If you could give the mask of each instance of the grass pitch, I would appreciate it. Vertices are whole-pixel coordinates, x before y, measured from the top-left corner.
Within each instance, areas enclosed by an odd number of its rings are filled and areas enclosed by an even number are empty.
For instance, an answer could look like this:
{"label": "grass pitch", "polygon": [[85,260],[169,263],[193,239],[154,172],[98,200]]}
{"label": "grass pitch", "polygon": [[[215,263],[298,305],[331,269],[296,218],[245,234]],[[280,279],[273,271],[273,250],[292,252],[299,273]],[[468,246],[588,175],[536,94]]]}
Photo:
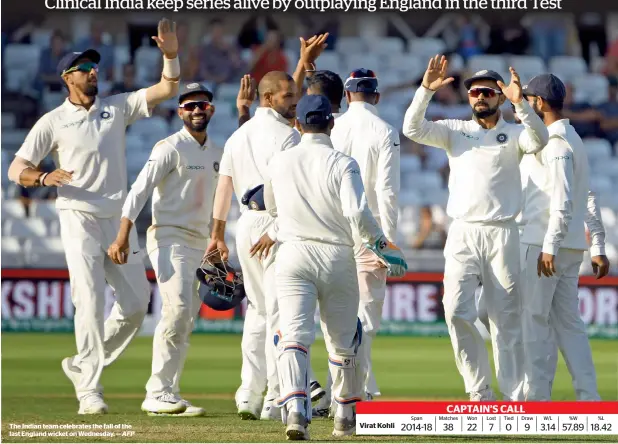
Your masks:
{"label": "grass pitch", "polygon": [[[2,335],[2,442],[280,442],[285,440],[284,427],[280,422],[242,421],[236,416],[233,395],[240,381],[240,335],[193,335],[181,386],[183,396],[208,411],[204,418],[151,418],[139,409],[145,393],[144,387],[150,373],[152,338],[137,338],[117,362],[104,371],[102,381],[110,413],[101,417],[83,417],[76,414],[78,407],[72,386],[61,370],[60,360],[75,353],[74,337],[67,334],[23,334],[7,333]],[[378,336],[374,344],[374,366],[384,400],[440,399],[465,400],[462,383],[454,363],[449,338],[423,338]],[[332,421],[314,420],[310,427],[312,441],[452,442],[465,441],[485,442],[594,441],[617,442],[617,436],[597,437],[574,436],[488,437],[431,437],[427,436],[363,437],[336,439],[331,436]],[[618,400],[618,341],[596,340],[591,342],[600,393],[604,400]],[[10,437],[12,424],[64,425],[112,425],[115,429],[101,428],[96,431],[112,431],[115,437]],[[573,400],[574,396],[569,375],[561,359],[555,383],[554,396],[555,400]],[[323,342],[318,341],[311,351],[315,372],[325,381],[327,366]]]}

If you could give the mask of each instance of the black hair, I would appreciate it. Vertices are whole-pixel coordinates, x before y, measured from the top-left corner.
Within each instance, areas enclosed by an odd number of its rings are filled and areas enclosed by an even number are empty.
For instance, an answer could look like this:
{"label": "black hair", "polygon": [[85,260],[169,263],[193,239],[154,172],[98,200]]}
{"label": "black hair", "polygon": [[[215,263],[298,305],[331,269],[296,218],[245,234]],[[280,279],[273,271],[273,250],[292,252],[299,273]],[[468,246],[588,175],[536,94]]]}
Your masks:
{"label": "black hair", "polygon": [[551,100],[543,99],[550,107],[553,111],[562,111],[564,106],[564,101],[562,100]]}
{"label": "black hair", "polygon": [[309,133],[325,133],[328,129],[330,123],[330,119],[325,122],[319,123],[306,124],[308,123],[300,123],[300,125],[304,132]]}
{"label": "black hair", "polygon": [[324,95],[329,101],[331,105],[340,106],[343,97],[344,87],[343,82],[339,75],[331,71],[325,70],[317,72],[312,76],[307,79],[307,87],[312,89],[314,93]]}

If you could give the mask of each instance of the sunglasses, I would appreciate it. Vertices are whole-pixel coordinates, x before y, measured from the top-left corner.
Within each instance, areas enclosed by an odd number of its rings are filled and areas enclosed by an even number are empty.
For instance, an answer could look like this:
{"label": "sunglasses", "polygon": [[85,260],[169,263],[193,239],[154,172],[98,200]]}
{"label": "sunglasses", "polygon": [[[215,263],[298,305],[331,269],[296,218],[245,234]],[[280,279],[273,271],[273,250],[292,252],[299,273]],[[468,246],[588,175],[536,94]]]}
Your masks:
{"label": "sunglasses", "polygon": [[188,102],[178,106],[181,108],[186,111],[191,112],[198,108],[202,111],[205,111],[213,106],[212,105],[211,103],[207,101],[196,101],[192,102]]}
{"label": "sunglasses", "polygon": [[92,62],[84,62],[77,65],[71,67],[64,71],[64,75],[65,74],[78,71],[88,73],[94,69],[96,73],[97,71],[98,73],[98,66],[96,63]]}
{"label": "sunglasses", "polygon": [[476,87],[478,88],[473,88],[468,91],[469,95],[474,98],[478,98],[481,94],[488,98],[492,98],[498,95],[502,94],[502,92],[498,90],[492,88],[486,87]]}

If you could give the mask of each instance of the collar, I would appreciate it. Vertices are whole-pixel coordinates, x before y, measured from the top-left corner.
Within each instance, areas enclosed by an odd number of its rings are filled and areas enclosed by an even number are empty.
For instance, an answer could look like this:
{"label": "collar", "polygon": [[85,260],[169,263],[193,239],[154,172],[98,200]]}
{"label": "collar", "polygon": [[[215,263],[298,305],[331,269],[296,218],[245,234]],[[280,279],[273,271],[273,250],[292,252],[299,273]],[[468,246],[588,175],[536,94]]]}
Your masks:
{"label": "collar", "polygon": [[345,113],[340,112],[336,113],[333,112],[332,114],[335,119],[339,117]]}
{"label": "collar", "polygon": [[99,105],[100,105],[100,101],[98,96],[96,96],[93,104],[89,110],[87,110],[82,106],[76,105],[71,102],[68,97],[65,100],[63,104],[64,107],[71,112],[77,112],[81,111],[90,112],[94,110],[98,109]]}
{"label": "collar", "polygon": [[378,112],[377,108],[375,106],[365,102],[361,101],[356,101],[348,104],[348,109],[351,110],[358,109],[362,109],[360,108],[367,110],[373,114],[377,116],[379,115]]}
{"label": "collar", "polygon": [[555,135],[564,134],[566,131],[566,127],[570,124],[570,120],[566,118],[564,118],[554,122],[547,127],[548,129],[549,135]]}
{"label": "collar", "polygon": [[331,139],[327,134],[321,133],[304,133],[301,138],[301,144],[318,144],[325,145],[333,149],[333,145]]}
{"label": "collar", "polygon": [[187,129],[186,126],[183,125],[182,129],[178,132],[181,134],[181,137],[190,142],[196,145],[203,150],[204,150],[210,147],[209,141],[211,140],[209,139],[208,134],[205,141],[203,145],[200,145],[196,139],[190,133]]}
{"label": "collar", "polygon": [[272,118],[288,126],[290,126],[290,124],[289,120],[285,118],[273,109],[271,108],[265,107],[261,107],[261,106],[256,109],[255,116],[262,116]]}
{"label": "collar", "polygon": [[487,129],[481,126],[478,122],[477,118],[473,115],[472,121],[477,125],[479,129],[486,131],[499,130],[506,122],[503,117],[502,112],[500,112],[500,115],[498,120],[493,128],[489,129]]}

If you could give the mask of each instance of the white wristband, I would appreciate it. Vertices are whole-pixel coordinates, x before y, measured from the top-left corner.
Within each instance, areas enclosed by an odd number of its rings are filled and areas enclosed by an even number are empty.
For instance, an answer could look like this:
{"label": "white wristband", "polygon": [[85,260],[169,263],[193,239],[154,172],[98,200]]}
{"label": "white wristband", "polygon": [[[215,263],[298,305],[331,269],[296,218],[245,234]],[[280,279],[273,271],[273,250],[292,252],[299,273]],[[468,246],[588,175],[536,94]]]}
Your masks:
{"label": "white wristband", "polygon": [[180,76],[180,66],[178,57],[171,59],[164,57],[163,64],[163,69],[162,73],[164,77],[165,77],[169,80],[177,80]]}

